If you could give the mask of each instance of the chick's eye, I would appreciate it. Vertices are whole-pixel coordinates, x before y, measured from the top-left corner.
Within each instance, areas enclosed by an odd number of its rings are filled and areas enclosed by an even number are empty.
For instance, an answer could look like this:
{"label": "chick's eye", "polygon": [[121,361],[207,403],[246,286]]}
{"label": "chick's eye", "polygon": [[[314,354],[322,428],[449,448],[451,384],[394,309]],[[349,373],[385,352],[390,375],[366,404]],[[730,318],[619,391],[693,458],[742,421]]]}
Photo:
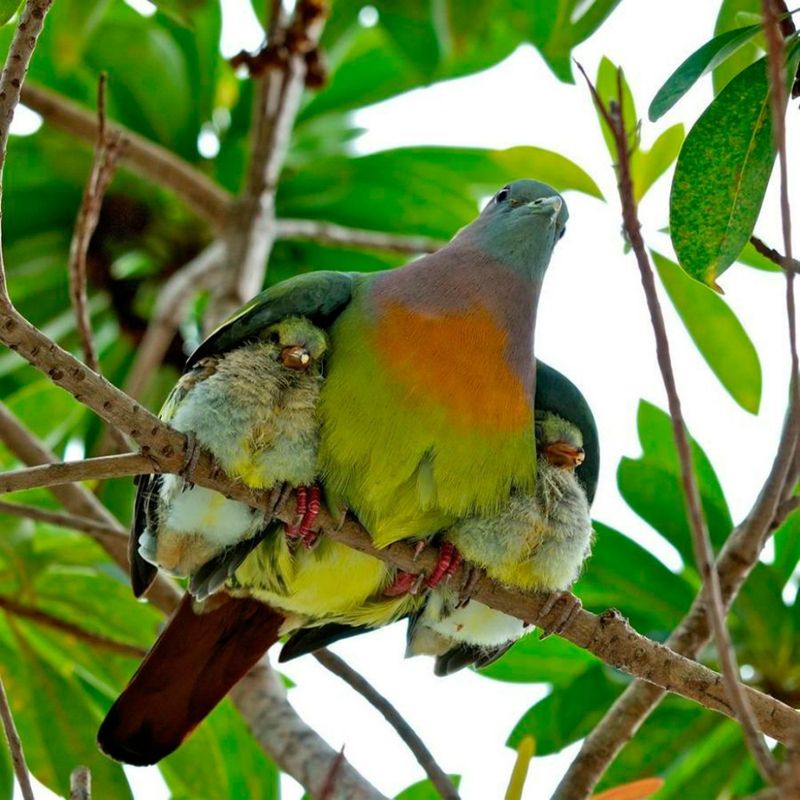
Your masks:
{"label": "chick's eye", "polygon": [[509,187],[505,187],[498,191],[495,197],[495,203],[501,203],[508,199],[509,195],[510,195],[510,191]]}

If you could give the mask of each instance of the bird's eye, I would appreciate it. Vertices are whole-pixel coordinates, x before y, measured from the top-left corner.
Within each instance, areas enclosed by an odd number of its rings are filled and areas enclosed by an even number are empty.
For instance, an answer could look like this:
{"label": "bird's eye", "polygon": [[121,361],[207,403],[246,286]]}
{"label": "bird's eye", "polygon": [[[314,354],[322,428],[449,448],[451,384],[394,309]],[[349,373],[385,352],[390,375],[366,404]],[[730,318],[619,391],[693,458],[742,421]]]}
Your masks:
{"label": "bird's eye", "polygon": [[558,236],[558,240],[560,240],[564,235],[566,231],[566,227],[562,228]]}
{"label": "bird's eye", "polygon": [[498,191],[495,197],[495,203],[501,203],[508,199],[510,192],[510,187],[505,187]]}

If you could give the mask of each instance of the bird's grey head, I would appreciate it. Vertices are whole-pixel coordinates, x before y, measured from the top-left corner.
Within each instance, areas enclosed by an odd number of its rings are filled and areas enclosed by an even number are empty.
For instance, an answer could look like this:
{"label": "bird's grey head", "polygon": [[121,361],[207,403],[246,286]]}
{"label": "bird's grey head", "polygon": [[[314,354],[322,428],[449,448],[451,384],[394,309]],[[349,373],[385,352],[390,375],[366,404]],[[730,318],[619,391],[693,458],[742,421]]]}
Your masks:
{"label": "bird's grey head", "polygon": [[532,279],[541,279],[549,263],[555,243],[563,236],[568,216],[568,210],[562,197],[552,187],[534,180],[517,180],[501,188],[492,198],[475,221],[463,231],[490,256],[525,276]]}

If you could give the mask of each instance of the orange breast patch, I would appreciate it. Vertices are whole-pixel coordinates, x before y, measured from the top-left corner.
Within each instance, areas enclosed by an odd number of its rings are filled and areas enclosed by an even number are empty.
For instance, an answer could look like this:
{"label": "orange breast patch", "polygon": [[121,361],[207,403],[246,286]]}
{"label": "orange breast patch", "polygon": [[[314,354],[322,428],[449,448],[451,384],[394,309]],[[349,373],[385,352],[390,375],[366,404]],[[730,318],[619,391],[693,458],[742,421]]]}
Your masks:
{"label": "orange breast patch", "polygon": [[406,401],[422,408],[433,402],[446,409],[453,423],[471,429],[480,428],[498,432],[520,431],[532,424],[529,396],[519,377],[508,364],[505,357],[508,333],[498,327],[490,312],[481,308],[435,317],[412,311],[396,301],[384,307],[375,335],[378,354],[393,379],[407,389]]}

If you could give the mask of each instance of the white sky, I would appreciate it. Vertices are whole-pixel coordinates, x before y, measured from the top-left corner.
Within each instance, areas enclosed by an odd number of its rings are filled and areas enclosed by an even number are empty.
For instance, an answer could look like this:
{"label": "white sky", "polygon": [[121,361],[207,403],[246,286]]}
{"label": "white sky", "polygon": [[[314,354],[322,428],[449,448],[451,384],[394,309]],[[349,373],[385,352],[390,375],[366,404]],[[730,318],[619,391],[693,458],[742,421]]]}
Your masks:
{"label": "white sky", "polygon": [[[553,149],[573,159],[592,175],[608,199],[607,204],[570,192],[570,224],[549,271],[536,335],[537,355],[568,374],[583,389],[599,423],[603,463],[594,516],[643,542],[674,567],[679,562],[669,546],[660,545],[645,524],[618,498],[615,475],[620,456],[640,453],[634,423],[639,398],[666,406],[635,261],[622,253],[619,210],[610,163],[585,86],[560,84],[531,47],[522,47],[502,64],[482,74],[416,91],[357,113],[356,122],[368,130],[357,144],[363,152],[410,144],[446,144],[498,148],[524,143]],[[400,624],[333,648],[385,693],[415,727],[446,771],[463,774],[461,789],[464,800],[502,797],[515,757],[502,743],[521,715],[547,692],[544,686],[502,684],[465,671],[445,679],[435,678],[429,659],[404,660],[404,626]],[[783,410],[788,366],[782,279],[737,265],[719,281],[761,355],[765,390],[759,416],[748,415],[731,400],[698,354],[667,300],[663,299],[686,420],[715,465],[736,519],[745,514],[772,459]],[[593,76],[603,54],[624,66],[641,117],[654,93],[673,68],[711,35],[719,0],[676,0],[659,4],[625,1],[594,37],[573,53]],[[347,758],[389,797],[423,776],[419,767],[378,713],[314,661],[305,657],[282,668],[298,684],[290,693],[295,709],[337,750],[344,744]],[[224,50],[227,55],[260,43],[249,0],[225,0]],[[565,753],[533,761],[525,795],[528,800],[548,797],[575,751],[574,747]],[[668,242],[657,231],[667,223],[668,178],[662,178],[645,200],[641,213],[649,242],[666,251]],[[649,147],[657,133],[679,120],[689,125],[712,97],[707,80],[655,127],[644,124],[643,143]],[[775,186],[771,190],[758,231],[769,242],[780,243]],[[137,796],[154,800],[165,797],[148,772],[136,771]],[[284,798],[294,800],[303,796],[299,786],[286,777]],[[796,115],[790,115],[789,142],[797,141]]]}

